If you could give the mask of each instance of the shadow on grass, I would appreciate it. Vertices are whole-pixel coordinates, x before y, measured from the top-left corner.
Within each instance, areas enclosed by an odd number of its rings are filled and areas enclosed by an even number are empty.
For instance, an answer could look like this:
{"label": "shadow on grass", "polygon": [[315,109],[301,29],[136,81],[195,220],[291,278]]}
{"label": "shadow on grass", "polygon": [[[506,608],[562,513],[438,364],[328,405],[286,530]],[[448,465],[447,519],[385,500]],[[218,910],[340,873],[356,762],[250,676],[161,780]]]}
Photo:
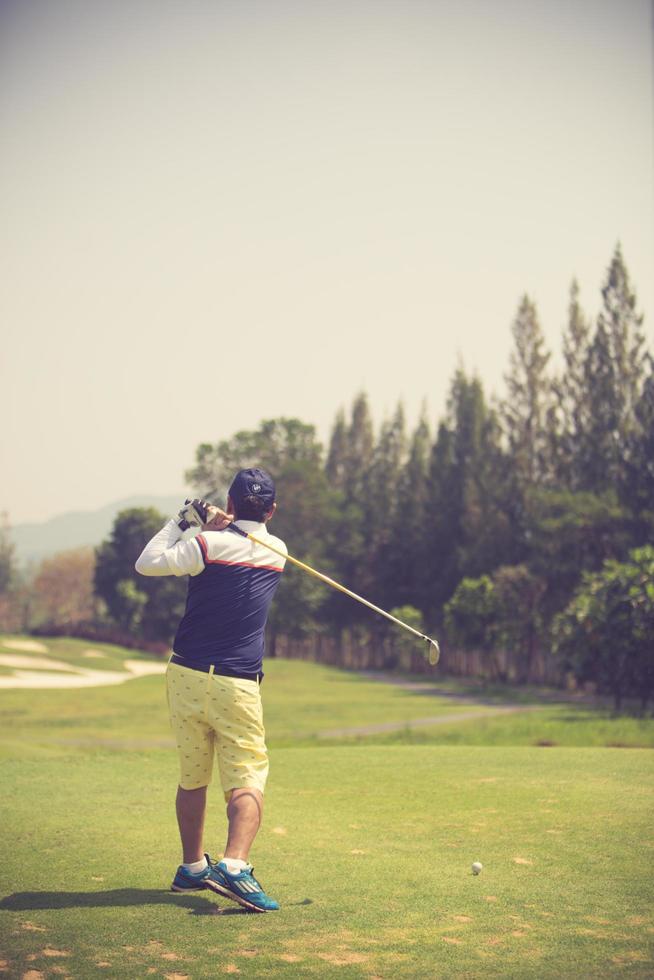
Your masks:
{"label": "shadow on grass", "polygon": [[[97,908],[154,905],[177,905],[188,910],[193,915],[237,915],[258,914],[239,906],[221,906],[198,895],[189,895],[152,889],[140,889],[127,888],[103,891],[85,892],[20,892],[7,896],[0,901],[0,910],[21,911],[30,911],[42,909]],[[291,905],[312,905],[312,899],[304,899]]]}
{"label": "shadow on grass", "polygon": [[247,910],[239,907],[223,907],[197,895],[186,895],[152,889],[138,889],[127,888],[95,892],[65,892],[61,891],[39,892],[17,892],[0,900],[0,910],[23,911],[45,909],[94,908],[119,907],[150,905],[179,905],[195,915],[228,914],[247,914]]}

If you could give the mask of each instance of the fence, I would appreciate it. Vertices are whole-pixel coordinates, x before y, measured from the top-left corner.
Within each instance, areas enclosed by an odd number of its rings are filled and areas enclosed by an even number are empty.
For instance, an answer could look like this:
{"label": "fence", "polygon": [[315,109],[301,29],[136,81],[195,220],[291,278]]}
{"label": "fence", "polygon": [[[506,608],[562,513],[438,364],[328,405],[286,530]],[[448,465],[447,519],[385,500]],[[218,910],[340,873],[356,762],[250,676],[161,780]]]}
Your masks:
{"label": "fence", "polygon": [[419,642],[411,649],[395,644],[390,638],[360,639],[344,630],[340,637],[317,633],[300,638],[279,634],[267,638],[268,656],[312,661],[351,670],[394,670],[436,678],[445,675],[504,682],[542,684],[550,686],[563,686],[566,681],[564,672],[554,658],[541,650],[535,653],[527,665],[523,656],[505,651],[500,652],[466,651],[444,644],[439,665],[435,668],[429,665],[422,655]]}

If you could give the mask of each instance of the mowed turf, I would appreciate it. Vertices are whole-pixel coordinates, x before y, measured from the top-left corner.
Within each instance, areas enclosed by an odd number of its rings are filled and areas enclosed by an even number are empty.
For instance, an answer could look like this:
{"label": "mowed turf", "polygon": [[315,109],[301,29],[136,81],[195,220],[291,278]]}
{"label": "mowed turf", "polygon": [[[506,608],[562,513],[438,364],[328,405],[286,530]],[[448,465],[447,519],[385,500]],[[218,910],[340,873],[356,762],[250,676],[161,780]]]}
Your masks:
{"label": "mowed turf", "polygon": [[[295,712],[302,734],[352,724],[363,683],[368,690],[359,716],[386,721],[388,687],[306,664],[270,664],[265,695],[275,706],[267,720],[273,742],[278,717],[281,734],[273,750],[265,822],[252,855],[258,877],[282,905],[281,912],[256,916],[210,894],[176,895],[167,891],[179,857],[173,802],[177,772],[175,753],[168,748],[162,678],[132,680],[120,687],[73,691],[0,692],[0,702],[14,717],[2,727],[12,745],[24,741],[20,754],[6,750],[0,768],[3,791],[2,852],[0,890],[0,967],[8,976],[135,977],[201,978],[232,974],[247,977],[651,977],[654,972],[653,861],[654,755],[645,749],[457,745],[287,744]],[[217,857],[224,843],[225,819],[218,785],[212,786],[206,844]],[[322,690],[332,712],[311,729],[307,719]],[[103,727],[103,700],[112,742],[93,741]],[[469,869],[473,860],[482,860],[485,869],[475,878]],[[116,714],[121,696],[129,711]],[[78,727],[72,723],[76,698]]]}
{"label": "mowed turf", "polygon": [[[95,751],[174,746],[167,719],[163,677],[146,677],[117,686],[47,690],[0,690],[0,716],[4,722],[0,734],[0,756],[57,755],[76,749]],[[324,731],[339,727],[350,728],[383,722],[401,725],[408,720],[462,713],[493,713],[494,707],[472,703],[463,696],[443,699],[420,695],[342,671],[308,663],[278,660],[267,663],[263,690],[269,743],[295,745],[299,739],[310,745]],[[118,647],[68,639],[43,639],[48,653],[33,653],[35,661],[49,657],[77,668],[121,670],[124,659],[153,659]],[[86,659],[88,652],[105,656]],[[15,653],[9,649],[3,649],[0,636],[0,652]]]}

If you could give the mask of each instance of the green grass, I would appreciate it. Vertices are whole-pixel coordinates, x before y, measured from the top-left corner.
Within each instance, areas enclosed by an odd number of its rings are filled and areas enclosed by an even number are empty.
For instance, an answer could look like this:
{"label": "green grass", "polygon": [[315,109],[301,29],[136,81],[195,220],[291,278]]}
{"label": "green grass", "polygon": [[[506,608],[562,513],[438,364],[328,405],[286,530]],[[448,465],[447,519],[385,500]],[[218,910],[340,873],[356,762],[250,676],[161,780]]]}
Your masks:
{"label": "green grass", "polygon": [[[134,679],[121,686],[55,690],[2,690],[0,755],[54,755],[68,753],[72,747],[97,751],[174,745],[168,726],[164,688],[161,676]],[[347,673],[313,664],[280,660],[268,662],[263,688],[269,744],[297,744],[298,740],[311,744],[323,730],[339,727],[348,728],[384,722],[402,723],[407,720],[448,715],[463,711],[480,712],[489,709],[458,699],[440,699],[408,692]],[[49,654],[33,654],[40,658],[47,656],[78,666],[96,668],[99,660],[84,660],[81,653],[90,647],[85,641],[45,639]],[[122,670],[124,659],[145,658],[136,652],[93,644],[92,649],[109,651],[112,670]]]}
{"label": "green grass", "polygon": [[[283,749],[274,750],[266,821],[253,855],[259,874],[284,907],[278,915],[252,917],[208,896],[175,896],[166,892],[178,852],[172,805],[175,760],[167,753],[96,757],[79,756],[70,760],[3,762],[3,785],[12,788],[12,803],[2,838],[11,845],[2,862],[0,916],[11,975],[62,964],[72,976],[128,977],[180,973],[196,978],[214,976],[236,966],[244,977],[266,976],[431,977],[437,976],[593,977],[625,971],[625,976],[652,976],[651,814],[653,805],[649,751],[399,746],[393,748]],[[224,837],[223,809],[214,790],[207,838],[216,853]],[[474,859],[485,863],[479,878],[469,874]]]}
{"label": "green grass", "polygon": [[[612,715],[586,705],[545,704],[532,710],[352,739],[318,739],[321,731],[495,709],[468,703],[472,692],[450,683],[448,699],[400,689],[315,665],[279,661],[268,664],[263,691],[272,760],[265,821],[251,857],[266,888],[283,903],[281,912],[257,917],[206,893],[182,897],[167,890],[180,856],[173,803],[178,768],[167,724],[162,677],[146,677],[115,687],[74,690],[0,691],[0,777],[4,799],[0,872],[0,974],[16,977],[132,978],[276,977],[405,978],[538,978],[651,977],[654,973],[653,851],[654,753],[645,749],[605,748],[607,742],[652,744],[653,721]],[[224,808],[217,783],[211,789],[206,844],[217,857],[225,839]],[[46,640],[53,658],[65,660],[96,644]],[[136,659],[136,652],[110,648],[110,660]],[[478,878],[469,871],[473,859],[485,864]],[[535,747],[537,739],[558,742],[555,747]]]}

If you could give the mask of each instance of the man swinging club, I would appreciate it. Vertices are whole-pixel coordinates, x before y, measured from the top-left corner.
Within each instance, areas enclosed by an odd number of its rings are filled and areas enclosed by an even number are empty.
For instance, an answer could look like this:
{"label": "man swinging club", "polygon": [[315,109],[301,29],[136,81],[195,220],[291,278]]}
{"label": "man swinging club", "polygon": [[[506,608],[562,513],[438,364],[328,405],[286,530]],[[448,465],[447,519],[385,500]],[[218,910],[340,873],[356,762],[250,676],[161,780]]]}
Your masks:
{"label": "man swinging club", "polygon": [[[268,766],[260,693],[265,627],[269,608],[285,564],[286,547],[281,540],[269,534],[265,526],[276,510],[274,481],[261,469],[245,469],[236,474],[229,490],[226,513],[197,499],[188,504],[151,539],[136,562],[136,571],[147,576],[190,575],[185,613],[178,627],[166,676],[171,725],[176,735],[181,773],[175,806],[184,856],[170,888],[178,893],[209,888],[251,910],[263,912],[279,909],[279,904],[265,893],[248,862],[250,849],[260,825]],[[215,749],[222,787],[227,803],[228,835],[223,859],[215,864],[204,850],[203,839],[207,787],[211,778]],[[282,556],[246,538],[243,533],[251,533],[282,551]],[[182,531],[194,524],[201,527],[201,533],[189,540],[181,540]],[[240,534],[226,530],[233,521]]]}

